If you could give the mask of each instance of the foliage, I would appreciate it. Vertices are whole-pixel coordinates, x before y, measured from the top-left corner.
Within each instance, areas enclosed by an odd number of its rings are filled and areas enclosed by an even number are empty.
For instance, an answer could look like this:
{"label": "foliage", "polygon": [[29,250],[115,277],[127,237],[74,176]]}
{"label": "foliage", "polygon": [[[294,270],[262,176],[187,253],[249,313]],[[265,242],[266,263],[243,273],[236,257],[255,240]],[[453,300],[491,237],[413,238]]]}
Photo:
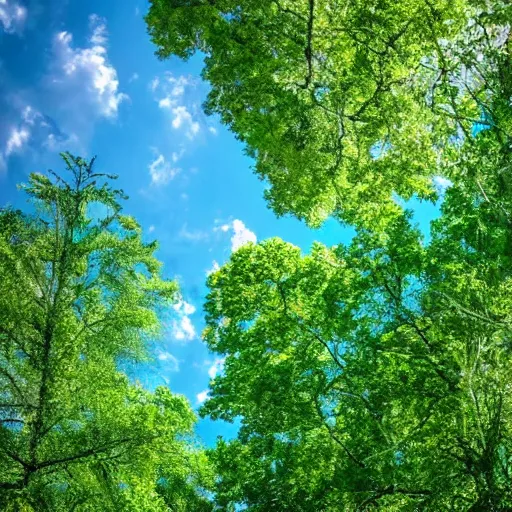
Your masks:
{"label": "foliage", "polygon": [[[271,185],[266,196],[277,215],[292,214],[316,227],[329,215],[358,229],[352,244],[328,248],[316,243],[308,256],[278,238],[238,249],[223,268],[210,276],[205,339],[212,350],[226,356],[224,374],[215,378],[203,414],[243,423],[236,441],[220,441],[211,456],[219,474],[216,499],[221,509],[276,510],[508,510],[512,509],[510,364],[512,208],[511,181],[512,5],[507,1],[353,0],[153,0],[146,21],[159,57],[190,57],[196,50],[205,53],[204,77],[212,84],[205,111],[219,114],[256,160],[256,172]],[[414,195],[427,200],[441,199],[441,216],[431,225],[431,239],[424,239],[401,204]]]}
{"label": "foliage", "polygon": [[107,183],[115,177],[96,173],[91,162],[63,153],[69,180],[50,171],[49,176],[34,173],[25,189],[36,209],[32,216],[10,209],[0,211],[0,499],[2,510],[44,511],[149,510],[208,510],[208,501],[197,491],[209,483],[211,476],[203,454],[190,442],[195,416],[185,399],[161,386],[151,393],[131,383],[118,367],[126,359],[138,361],[146,357],[146,340],[159,334],[157,311],[174,300],[177,292],[177,283],[162,278],[160,264],[154,255],[157,244],[143,242],[141,228],[133,218],[123,215],[119,201],[125,196]]}
{"label": "foliage", "polygon": [[291,213],[315,226],[331,214],[344,221],[380,229],[399,211],[391,196],[433,198],[432,176],[456,173],[444,165],[452,156],[454,139],[468,138],[475,120],[509,134],[510,58],[507,24],[511,17],[510,3],[502,1],[458,0],[432,2],[428,0],[359,1],[319,0],[154,0],[145,21],[160,58],[174,54],[186,59],[198,50],[206,54],[203,75],[213,86],[205,106],[208,113],[216,113],[246,145],[248,153],[256,159],[256,173],[271,184],[266,196],[277,215]]}
{"label": "foliage", "polygon": [[510,256],[499,254],[508,264],[496,264],[496,244],[477,253],[464,239],[445,235],[460,212],[450,213],[452,204],[461,200],[454,189],[446,200],[445,215],[435,226],[432,244],[425,247],[406,215],[395,222],[386,237],[362,231],[349,246],[329,249],[317,244],[308,256],[301,256],[299,249],[276,239],[241,248],[221,270],[211,276],[206,339],[212,349],[227,355],[224,374],[212,382],[213,396],[202,409],[214,418],[243,419],[238,441],[220,443],[214,456],[221,477],[218,496],[219,504],[247,503],[250,510],[365,510],[377,505],[385,510],[508,510],[512,503],[510,492],[512,405],[509,392],[511,371],[510,316],[511,285]]}

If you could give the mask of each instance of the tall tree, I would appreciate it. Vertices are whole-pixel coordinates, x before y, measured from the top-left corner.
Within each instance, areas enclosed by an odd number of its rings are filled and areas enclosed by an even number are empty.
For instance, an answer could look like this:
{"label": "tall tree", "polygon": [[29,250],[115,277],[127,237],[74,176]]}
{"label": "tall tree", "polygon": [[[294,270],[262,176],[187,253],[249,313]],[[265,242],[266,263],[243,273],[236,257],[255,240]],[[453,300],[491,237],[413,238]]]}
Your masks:
{"label": "tall tree", "polygon": [[186,59],[198,50],[206,54],[203,74],[212,86],[206,105],[207,112],[216,113],[246,145],[248,153],[256,159],[256,173],[271,184],[266,195],[276,214],[291,213],[315,226],[331,214],[346,222],[380,229],[401,211],[393,200],[394,193],[407,199],[415,194],[424,199],[436,196],[430,179],[439,174],[455,181],[463,176],[456,167],[445,165],[459,146],[453,141],[470,140],[473,123],[481,122],[505,142],[510,132],[510,41],[508,25],[512,17],[510,2],[473,0],[363,0],[152,0],[146,24],[161,59],[173,54]]}
{"label": "tall tree", "polygon": [[[512,505],[512,427],[510,317],[512,270],[508,248],[500,250],[497,241],[477,250],[466,238],[475,215],[483,221],[487,206],[461,218],[461,197],[454,189],[445,202],[444,217],[435,224],[432,243],[426,247],[406,216],[395,222],[386,236],[361,231],[350,245],[329,249],[317,243],[308,256],[302,256],[298,248],[276,239],[238,249],[229,263],[209,278],[206,339],[211,349],[226,356],[224,373],[212,382],[212,397],[203,408],[203,413],[230,421],[240,417],[242,426],[237,441],[220,443],[212,456],[220,475],[217,499],[222,508],[244,503],[251,510],[368,510],[374,507],[386,510],[509,510]],[[450,231],[455,227],[460,234],[457,238]]]}
{"label": "tall tree", "polygon": [[[317,243],[308,256],[278,239],[239,249],[224,268],[210,276],[206,339],[211,349],[226,356],[224,373],[212,382],[212,397],[202,411],[216,418],[243,418],[238,440],[220,443],[211,456],[220,473],[217,496],[218,505],[229,510],[242,503],[252,510],[473,510],[507,510],[511,509],[510,292],[512,265],[511,125],[512,5],[505,1],[460,0],[453,2],[421,0],[372,1],[302,0],[153,0],[146,21],[161,58],[174,54],[186,59],[198,50],[205,54],[204,76],[212,85],[205,110],[219,114],[256,160],[256,172],[271,184],[266,196],[277,215],[290,213],[316,226],[329,215],[358,229],[352,244],[329,249]],[[424,240],[397,199],[436,199],[435,182],[447,188],[440,216],[431,226],[431,241]]]}
{"label": "tall tree", "polygon": [[164,386],[151,393],[132,383],[119,368],[124,360],[140,361],[147,356],[147,339],[157,336],[159,330],[158,311],[176,299],[177,283],[162,278],[160,264],[154,255],[157,243],[144,243],[141,228],[135,220],[121,213],[122,192],[111,187],[108,182],[115,177],[94,172],[93,163],[63,153],[67,176],[33,174],[24,189],[35,207],[32,216],[8,208],[0,211],[0,502],[2,510],[72,511],[107,510],[208,510],[208,500],[198,491],[209,482],[209,472],[203,455],[190,441],[195,417],[184,397],[174,395]]}

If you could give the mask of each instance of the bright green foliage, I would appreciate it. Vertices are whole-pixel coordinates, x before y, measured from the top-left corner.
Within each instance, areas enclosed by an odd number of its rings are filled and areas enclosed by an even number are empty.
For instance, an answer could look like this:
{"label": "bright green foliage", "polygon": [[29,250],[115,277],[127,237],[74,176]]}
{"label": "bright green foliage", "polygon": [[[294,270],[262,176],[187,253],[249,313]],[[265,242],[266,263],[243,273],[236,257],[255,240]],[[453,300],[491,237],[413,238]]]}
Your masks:
{"label": "bright green foliage", "polygon": [[[367,510],[374,506],[386,510],[509,510],[512,505],[512,401],[510,395],[512,364],[510,339],[512,274],[509,245],[500,249],[496,243],[477,248],[461,233],[474,233],[468,213],[461,210],[461,192],[452,188],[446,200],[443,218],[436,223],[432,243],[426,247],[406,216],[395,221],[386,236],[361,232],[348,247],[326,248],[317,243],[308,256],[302,256],[299,249],[276,239],[238,249],[228,264],[210,277],[206,339],[212,349],[227,355],[224,374],[212,382],[213,396],[202,409],[214,418],[243,419],[238,441],[220,443],[213,457],[221,476],[217,500],[224,507],[243,502],[252,510]],[[471,207],[471,215],[483,222],[490,212],[486,202],[478,208]],[[457,222],[458,236],[451,231]]]}
{"label": "bright green foliage", "polygon": [[229,263],[209,278],[206,340],[213,350],[226,355],[225,373],[212,382],[212,399],[205,405],[202,413],[229,420],[242,417],[242,427],[237,441],[220,443],[212,456],[220,475],[217,502],[228,510],[237,503],[245,503],[250,510],[403,510],[504,511],[512,508],[512,346],[510,342],[512,293],[512,201],[509,184],[510,152],[502,130],[492,127],[478,133],[458,151],[457,170],[466,176],[446,191],[440,218],[432,223],[431,240],[427,245],[406,212],[389,222],[384,232],[360,229],[351,244],[329,249],[317,243],[306,257],[299,249],[276,239],[238,249]]}
{"label": "bright green foliage", "polygon": [[162,278],[160,264],[154,255],[156,244],[143,242],[141,228],[133,218],[122,215],[119,201],[124,195],[107,184],[111,176],[94,173],[93,163],[64,153],[68,176],[32,174],[25,189],[37,211],[32,217],[9,209],[0,211],[0,509],[10,511],[122,511],[212,510],[198,491],[210,482],[211,476],[203,454],[190,443],[195,416],[184,397],[175,395],[162,386],[151,393],[131,383],[119,369],[119,364],[127,360],[140,360],[146,357],[146,340],[158,334],[159,324],[156,311],[174,301],[177,291],[176,283]]}
{"label": "bright green foliage", "polygon": [[271,184],[266,196],[277,215],[291,213],[315,226],[330,215],[353,224],[382,229],[400,211],[391,196],[433,198],[432,177],[439,174],[458,180],[461,170],[445,165],[457,150],[456,140],[469,139],[472,124],[483,116],[485,124],[498,127],[502,135],[510,132],[509,100],[511,91],[510,41],[505,25],[512,17],[509,1],[453,0],[154,0],[145,21],[160,58],[176,55],[186,59],[198,49],[206,54],[203,74],[212,86],[206,105],[207,112],[220,114],[221,118],[246,145],[248,153],[256,159],[256,173]]}
{"label": "bright green foliage", "polygon": [[[509,1],[351,0],[153,0],[146,22],[160,58],[175,54],[185,59],[198,50],[205,54],[204,76],[212,85],[205,110],[219,114],[256,160],[256,172],[271,184],[267,197],[276,214],[290,213],[316,226],[329,215],[358,228],[351,245],[327,248],[317,243],[306,257],[297,248],[276,239],[238,249],[223,268],[210,276],[205,339],[212,350],[226,356],[224,374],[215,378],[203,413],[228,420],[241,419],[242,425],[237,441],[221,441],[211,455],[219,474],[216,499],[221,509],[234,510],[239,503],[254,511],[424,510],[503,511],[512,509],[511,293],[512,279],[512,111],[512,5]],[[424,240],[396,198],[436,198],[433,182],[441,177],[453,185],[445,194],[440,218],[433,223],[430,243]]]}

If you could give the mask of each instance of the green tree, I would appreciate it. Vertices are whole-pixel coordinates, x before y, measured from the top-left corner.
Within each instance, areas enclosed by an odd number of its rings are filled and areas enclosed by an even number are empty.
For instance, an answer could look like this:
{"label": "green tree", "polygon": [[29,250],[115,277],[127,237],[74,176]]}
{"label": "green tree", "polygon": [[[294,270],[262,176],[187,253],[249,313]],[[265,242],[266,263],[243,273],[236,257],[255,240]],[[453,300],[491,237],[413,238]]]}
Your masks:
{"label": "green tree", "polygon": [[[329,249],[317,243],[308,256],[302,256],[299,249],[276,238],[239,249],[225,266],[209,278],[210,293],[207,304],[208,327],[205,336],[211,349],[226,356],[224,374],[212,381],[212,396],[201,412],[230,421],[240,417],[242,426],[237,441],[220,443],[212,456],[220,475],[217,499],[223,508],[244,502],[252,510],[367,510],[374,506],[386,510],[509,510],[512,505],[512,431],[510,312],[512,275],[509,255],[498,254],[496,242],[477,252],[467,241],[467,217],[461,224],[459,191],[453,189],[446,200],[443,218],[435,223],[432,244],[425,246],[418,231],[411,226],[407,215],[394,222],[386,236],[361,231],[348,247],[339,246]],[[456,221],[460,237],[449,232]],[[485,216],[485,208],[471,214]]]}
{"label": "green tree", "polygon": [[[205,106],[233,130],[256,160],[256,172],[271,184],[266,196],[277,215],[290,213],[314,226],[330,216],[358,228],[352,244],[328,248],[317,243],[306,257],[297,248],[276,239],[239,249],[224,268],[209,277],[206,341],[212,350],[226,356],[224,374],[215,378],[203,414],[243,423],[237,440],[219,443],[211,455],[219,474],[216,499],[220,507],[231,511],[240,503],[252,510],[440,510],[503,511],[512,509],[510,365],[512,208],[511,182],[512,4],[506,1],[354,0],[153,0],[146,21],[159,57],[190,57],[196,50],[205,53],[204,76],[213,86]],[[424,240],[400,202],[414,196],[436,200],[435,180],[450,186],[443,198],[440,218],[431,224],[431,240]]]}
{"label": "green tree", "polygon": [[458,180],[461,170],[444,164],[453,162],[454,140],[469,139],[475,120],[491,127],[504,143],[510,130],[509,100],[511,93],[510,39],[507,25],[512,17],[510,2],[473,0],[348,0],[152,0],[146,22],[160,59],[173,54],[186,59],[199,50],[205,54],[204,77],[212,86],[205,106],[208,113],[216,113],[245,144],[248,154],[256,158],[255,172],[272,185],[266,192],[270,205],[278,215],[291,213],[315,226],[331,214],[345,222],[382,229],[401,210],[392,199],[394,193],[406,199],[415,194],[424,199],[436,196],[430,179],[439,174]]}
{"label": "green tree", "polygon": [[23,187],[35,207],[32,216],[8,208],[0,211],[0,502],[2,510],[94,511],[101,510],[209,510],[208,500],[200,490],[210,482],[211,475],[203,453],[194,447],[192,433],[195,416],[185,398],[160,387],[151,393],[132,383],[119,368],[123,361],[140,361],[147,357],[147,341],[159,334],[158,311],[176,299],[177,285],[161,276],[161,265],[154,255],[157,243],[144,243],[141,228],[133,218],[122,214],[120,204],[123,194],[107,183],[115,177],[95,172],[91,162],[63,153],[68,175],[32,174],[28,185]]}

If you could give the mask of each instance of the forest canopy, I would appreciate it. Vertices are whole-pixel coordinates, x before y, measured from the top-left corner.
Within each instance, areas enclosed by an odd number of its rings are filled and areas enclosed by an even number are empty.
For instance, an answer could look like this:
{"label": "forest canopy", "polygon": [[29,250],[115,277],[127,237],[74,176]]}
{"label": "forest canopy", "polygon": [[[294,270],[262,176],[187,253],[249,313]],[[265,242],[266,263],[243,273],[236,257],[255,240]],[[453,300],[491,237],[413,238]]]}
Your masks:
{"label": "forest canopy", "polygon": [[[205,339],[211,349],[225,357],[225,371],[213,381],[211,397],[201,413],[233,421],[242,418],[238,439],[220,442],[212,455],[218,474],[216,501],[226,511],[241,503],[249,510],[508,510],[512,506],[511,485],[510,309],[512,237],[510,176],[511,158],[511,8],[510,2],[402,0],[393,1],[281,0],[152,0],[146,22],[160,59],[174,55],[186,59],[198,52],[204,55],[203,77],[212,85],[205,107],[207,113],[219,115],[255,160],[255,172],[270,185],[265,194],[276,215],[290,214],[316,227],[329,217],[357,228],[352,243],[329,248],[316,243],[308,254],[278,238],[240,248],[226,265],[209,277]],[[406,204],[413,197],[437,204],[441,214],[427,233],[418,231]]]}
{"label": "forest canopy", "polygon": [[[151,344],[162,336],[162,313],[181,300],[177,281],[168,279],[157,256],[158,242],[148,242],[140,222],[123,212],[125,194],[114,186],[116,176],[97,171],[95,161],[63,153],[63,172],[33,173],[22,188],[31,204],[24,212],[7,206],[0,210],[0,509],[8,511],[308,511],[503,511],[512,510],[512,3],[500,0],[152,0],[145,21],[158,58],[203,58],[203,78],[211,85],[204,112],[217,116],[240,140],[264,183],[268,207],[278,216],[293,216],[314,229],[327,220],[354,228],[352,241],[329,246],[316,241],[308,252],[278,237],[241,245],[207,277],[204,342],[224,367],[215,371],[200,416],[240,424],[236,437],[205,448],[193,431],[197,417],[187,399],[164,386],[147,389],[128,375],[124,365],[151,361]],[[432,204],[438,214],[426,230],[418,227],[411,201]]]}
{"label": "forest canopy", "polygon": [[[381,228],[392,216],[400,214],[392,196],[434,198],[433,177],[439,175],[457,182],[474,183],[483,176],[475,176],[469,149],[472,144],[475,124],[489,129],[486,143],[495,147],[488,157],[496,160],[510,130],[509,101],[511,94],[509,39],[510,3],[505,1],[453,0],[340,1],[336,0],[152,0],[146,24],[161,59],[174,54],[184,59],[199,51],[205,54],[203,76],[212,86],[205,107],[208,113],[216,113],[244,144],[248,153],[256,159],[255,171],[272,186],[267,193],[269,204],[278,215],[291,213],[315,226],[330,215],[353,224]],[[500,163],[491,159],[488,164],[501,169]],[[467,142],[461,155],[461,141]]]}

